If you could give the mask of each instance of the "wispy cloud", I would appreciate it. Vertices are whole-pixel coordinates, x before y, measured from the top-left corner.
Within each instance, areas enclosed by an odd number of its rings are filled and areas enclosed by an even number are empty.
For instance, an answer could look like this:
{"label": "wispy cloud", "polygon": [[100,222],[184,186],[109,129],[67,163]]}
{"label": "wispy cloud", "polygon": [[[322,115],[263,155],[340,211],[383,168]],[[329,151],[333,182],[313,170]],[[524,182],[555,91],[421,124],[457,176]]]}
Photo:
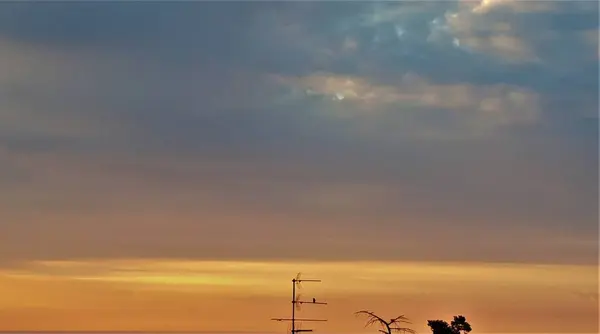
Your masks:
{"label": "wispy cloud", "polygon": [[[540,111],[539,98],[535,93],[516,87],[511,87],[507,85],[476,86],[468,84],[438,84],[429,82],[423,78],[410,73],[403,76],[393,84],[380,84],[372,82],[365,78],[322,73],[316,73],[309,76],[297,78],[279,78],[280,82],[291,87],[298,98],[311,98],[311,96],[322,96],[327,103],[325,108],[339,109],[340,117],[345,113],[350,116],[356,109],[362,114],[377,114],[381,112],[412,113],[416,111],[415,108],[444,110],[452,114],[457,113],[459,117],[464,117],[471,121],[477,119],[471,125],[489,127],[535,122]],[[340,108],[333,107],[331,101],[341,104]]]}

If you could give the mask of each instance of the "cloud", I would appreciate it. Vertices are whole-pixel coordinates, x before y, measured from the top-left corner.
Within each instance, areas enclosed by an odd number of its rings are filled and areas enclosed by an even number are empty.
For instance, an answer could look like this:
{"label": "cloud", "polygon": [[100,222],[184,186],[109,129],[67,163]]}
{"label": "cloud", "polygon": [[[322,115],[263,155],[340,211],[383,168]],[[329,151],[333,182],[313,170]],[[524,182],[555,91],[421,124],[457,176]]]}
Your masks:
{"label": "cloud", "polygon": [[101,90],[103,78],[111,67],[119,65],[119,59],[112,54],[99,54],[86,52],[74,53],[50,47],[29,44],[0,37],[0,69],[4,74],[0,80],[0,95],[2,99],[0,106],[0,137],[7,146],[30,147],[34,149],[44,149],[54,145],[75,147],[81,145],[90,148],[103,142],[123,138],[123,125],[104,114],[110,102],[103,99]]}
{"label": "cloud", "polygon": [[462,14],[452,14],[447,17],[448,26],[450,30],[455,36],[456,45],[476,52],[480,52],[497,56],[503,59],[516,62],[536,61],[538,60],[531,46],[514,32],[507,23],[498,23],[490,25],[480,25],[484,28],[477,27],[476,19],[471,19]]}
{"label": "cloud", "polygon": [[475,1],[462,1],[461,4],[475,13],[484,14],[498,8],[508,9],[514,13],[548,12],[556,10],[557,6],[551,2],[520,1],[512,0],[483,0],[479,2]]}
{"label": "cloud", "polygon": [[[451,36],[456,39],[458,47],[465,47],[470,51],[484,53],[514,63],[535,62],[542,62],[549,67],[551,61],[556,61],[554,54],[543,51],[551,44],[555,47],[566,44],[565,35],[570,35],[578,40],[576,36],[582,28],[597,26],[597,22],[592,15],[584,15],[583,6],[589,11],[598,11],[597,7],[566,4],[555,2],[496,0],[485,0],[480,2],[468,1],[462,2],[457,9],[448,11],[443,17],[437,18],[437,26]],[[560,29],[557,25],[563,22],[568,27],[570,18],[579,16],[582,22],[574,26],[574,30]],[[558,18],[553,21],[552,16]],[[577,47],[582,47],[580,42]]]}
{"label": "cloud", "polygon": [[[167,4],[4,4],[0,26],[0,131],[1,235],[8,236],[0,251],[5,259],[147,256],[218,258],[394,258],[541,261],[595,261],[597,225],[597,46],[592,39],[598,27],[578,5],[555,4],[545,9],[520,2],[501,5],[475,4],[399,3],[282,3],[272,7],[259,4]],[[287,247],[300,245],[309,237],[316,243],[310,255]],[[435,247],[417,252],[420,240],[430,240]],[[469,243],[455,245],[465,230],[471,234]],[[410,241],[396,242],[404,234]]]}
{"label": "cloud", "polygon": [[[334,109],[339,116],[376,116],[382,113],[413,113],[426,112],[421,110],[441,110],[449,114],[450,118],[462,119],[466,123],[463,129],[475,134],[483,134],[493,131],[495,127],[536,122],[540,112],[540,99],[537,93],[520,88],[503,85],[477,86],[466,84],[437,84],[411,73],[404,75],[393,84],[381,84],[369,81],[368,78],[336,75],[331,73],[316,73],[308,76],[296,78],[276,77],[275,80],[290,87],[296,94],[296,98],[311,98],[317,96],[323,97],[325,113],[329,109]],[[441,134],[445,129],[433,129]]]}
{"label": "cloud", "polygon": [[[462,153],[450,145],[411,148],[368,146],[364,149],[310,150],[303,155],[243,157],[225,151],[218,154],[193,156],[180,154],[160,155],[47,153],[9,154],[9,160],[28,176],[0,195],[3,215],[2,234],[12,236],[1,245],[3,257],[27,259],[61,259],[95,257],[128,257],[257,258],[264,259],[309,257],[340,260],[357,259],[451,259],[531,261],[594,261],[596,245],[592,232],[595,227],[593,186],[588,182],[593,171],[570,165],[568,156],[553,157],[552,150],[542,157],[535,151],[508,149],[488,143],[478,147],[464,147]],[[422,239],[436,240],[436,246],[415,253]],[[454,239],[465,233],[471,235],[469,244],[455,245]],[[302,245],[309,238],[314,247],[307,253],[289,245]],[[518,162],[510,157],[527,155],[535,160]],[[567,218],[572,224],[568,231],[561,227]],[[564,176],[565,166],[578,174]],[[264,230],[269,230],[269,242],[265,244]],[[395,241],[401,235],[409,239],[401,243]],[[26,210],[34,205],[35,211]]]}
{"label": "cloud", "polygon": [[532,2],[502,1],[484,1],[480,3],[471,1],[463,3],[456,12],[447,12],[441,21],[439,18],[434,21],[435,31],[441,31],[452,36],[455,46],[470,51],[488,54],[512,62],[539,62],[532,45],[519,33],[519,29],[514,27],[513,22],[502,16],[493,16],[494,10],[501,9],[508,9],[514,13],[521,13],[536,12],[541,9],[548,10],[550,6],[545,3]]}

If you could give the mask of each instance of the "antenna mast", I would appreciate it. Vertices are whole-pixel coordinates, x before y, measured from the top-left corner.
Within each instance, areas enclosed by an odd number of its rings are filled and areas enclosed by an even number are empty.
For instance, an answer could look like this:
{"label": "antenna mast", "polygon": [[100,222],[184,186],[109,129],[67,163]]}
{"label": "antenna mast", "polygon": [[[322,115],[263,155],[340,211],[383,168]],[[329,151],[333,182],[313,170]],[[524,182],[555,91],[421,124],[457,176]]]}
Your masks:
{"label": "antenna mast", "polygon": [[298,322],[324,322],[328,320],[324,319],[308,319],[296,318],[296,310],[300,310],[301,305],[305,304],[320,305],[327,305],[327,303],[318,301],[314,298],[310,301],[304,301],[300,299],[300,295],[296,293],[296,289],[302,287],[301,284],[303,282],[321,282],[321,280],[315,279],[301,279],[301,273],[298,273],[296,277],[292,281],[292,318],[273,318],[270,320],[279,321],[291,321],[291,334],[294,334],[304,332],[313,332],[313,329],[301,329],[295,324]]}

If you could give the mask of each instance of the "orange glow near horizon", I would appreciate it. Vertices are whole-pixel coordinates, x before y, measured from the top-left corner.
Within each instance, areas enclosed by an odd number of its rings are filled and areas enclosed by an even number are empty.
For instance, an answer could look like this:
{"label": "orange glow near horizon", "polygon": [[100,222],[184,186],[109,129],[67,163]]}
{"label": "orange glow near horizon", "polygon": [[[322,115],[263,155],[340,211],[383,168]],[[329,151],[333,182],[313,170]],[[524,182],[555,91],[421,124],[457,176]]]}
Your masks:
{"label": "orange glow near horizon", "polygon": [[329,322],[314,327],[322,332],[364,332],[363,320],[354,317],[353,312],[362,309],[370,309],[386,317],[404,314],[411,319],[415,330],[426,333],[426,319],[451,319],[452,315],[464,314],[478,332],[542,332],[561,329],[571,332],[597,332],[598,267],[593,266],[469,263],[301,262],[264,262],[141,260],[126,260],[60,261],[30,262],[17,268],[0,270],[0,330],[104,330],[195,331],[256,331],[285,332],[285,324],[268,321],[272,317],[289,317],[290,281],[296,271],[302,271],[306,278],[321,278],[324,283],[307,285],[301,291],[306,299],[316,297],[330,302],[326,308],[307,307],[301,311],[304,316],[329,318]]}

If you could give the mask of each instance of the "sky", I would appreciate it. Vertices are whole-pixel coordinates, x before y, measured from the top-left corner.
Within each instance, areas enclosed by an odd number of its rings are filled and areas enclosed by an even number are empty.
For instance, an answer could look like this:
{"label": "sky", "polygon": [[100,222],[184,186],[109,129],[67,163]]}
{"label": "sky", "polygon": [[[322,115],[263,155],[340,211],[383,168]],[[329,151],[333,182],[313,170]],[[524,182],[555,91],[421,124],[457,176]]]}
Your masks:
{"label": "sky", "polygon": [[352,312],[367,308],[390,318],[404,313],[419,332],[427,333],[426,320],[465,315],[477,333],[598,333],[598,27],[597,1],[462,1],[414,2],[260,2],[0,2],[0,330],[113,330],[286,331],[285,324],[268,321],[273,317],[288,317],[291,280],[299,271],[324,281],[319,286],[305,286],[306,299],[317,293],[330,302],[327,307],[301,313],[330,319],[314,328],[323,333],[359,333],[370,331]]}

